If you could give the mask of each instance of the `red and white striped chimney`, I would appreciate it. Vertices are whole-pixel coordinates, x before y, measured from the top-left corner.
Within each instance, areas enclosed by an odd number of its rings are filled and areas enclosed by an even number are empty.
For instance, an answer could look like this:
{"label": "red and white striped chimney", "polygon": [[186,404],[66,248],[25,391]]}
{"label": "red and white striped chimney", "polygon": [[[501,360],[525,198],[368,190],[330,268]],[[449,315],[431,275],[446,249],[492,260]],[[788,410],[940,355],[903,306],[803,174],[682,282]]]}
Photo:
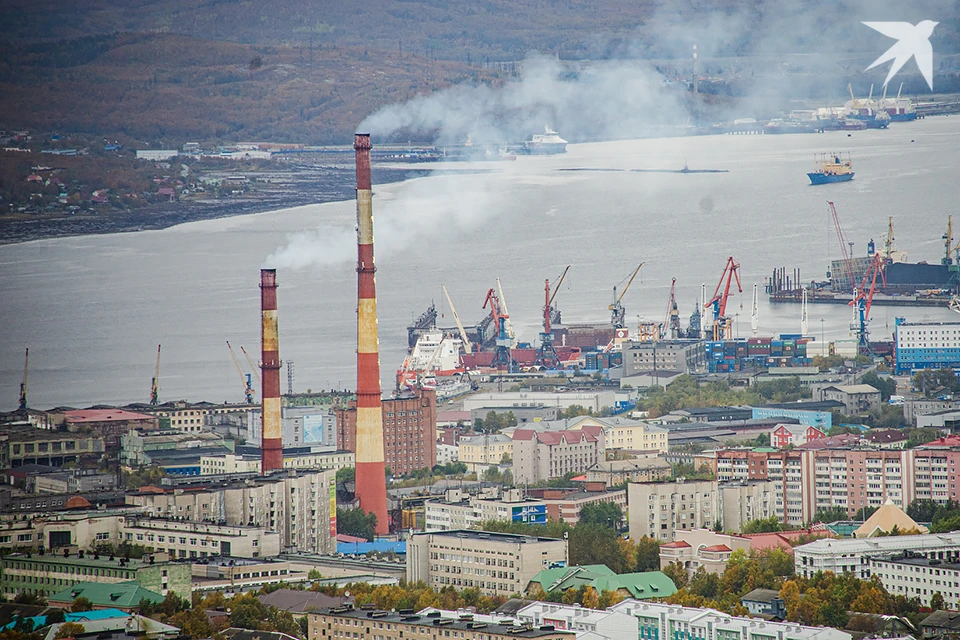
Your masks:
{"label": "red and white striped chimney", "polygon": [[275,470],[283,468],[282,445],[280,374],[281,364],[279,354],[276,269],[261,269],[261,302],[262,324],[261,338],[262,418],[261,473],[265,475]]}

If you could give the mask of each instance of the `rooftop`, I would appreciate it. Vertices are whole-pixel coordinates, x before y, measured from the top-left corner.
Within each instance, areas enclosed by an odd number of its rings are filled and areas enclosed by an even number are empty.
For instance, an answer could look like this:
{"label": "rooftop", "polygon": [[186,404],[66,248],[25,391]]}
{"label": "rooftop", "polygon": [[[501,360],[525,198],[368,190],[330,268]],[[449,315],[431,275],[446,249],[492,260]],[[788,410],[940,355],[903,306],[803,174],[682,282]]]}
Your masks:
{"label": "rooftop", "polygon": [[876,443],[891,443],[909,440],[909,436],[902,430],[896,429],[890,429],[886,430],[869,432],[865,435],[866,440]]}
{"label": "rooftop", "polygon": [[75,584],[70,587],[48,597],[48,601],[73,603],[79,597],[87,598],[96,607],[104,606],[130,608],[138,607],[141,601],[146,600],[152,603],[159,603],[165,600],[163,596],[140,586],[135,580],[126,582],[114,583],[83,582]]}
{"label": "rooftop", "polygon": [[960,532],[948,533],[854,539],[821,539],[795,548],[795,553],[813,555],[830,556],[840,554],[874,554],[889,553],[905,550],[922,550],[953,546],[960,547]]}
{"label": "rooftop", "polygon": [[101,555],[88,553],[81,557],[75,554],[66,557],[62,554],[48,553],[44,554],[38,553],[14,553],[3,556],[2,563],[6,570],[12,563],[28,561],[32,563],[41,563],[51,565],[81,566],[86,567],[134,570],[151,565],[150,558],[155,557],[155,564],[160,564],[169,561],[166,553],[149,554],[140,559]]}
{"label": "rooftop", "polygon": [[864,384],[858,384],[856,385],[836,385],[828,387],[824,390],[831,389],[835,389],[845,393],[852,394],[875,393],[879,393],[879,390],[872,386]]}
{"label": "rooftop", "polygon": [[744,595],[741,599],[741,601],[768,603],[772,602],[774,598],[779,598],[779,592],[775,590],[769,589],[757,588]]}
{"label": "rooftop", "polygon": [[471,620],[446,618],[442,617],[440,612],[433,612],[423,616],[415,614],[412,610],[395,613],[385,611],[345,608],[328,609],[318,612],[320,614],[352,619],[369,619],[376,622],[396,623],[422,626],[427,625],[434,625],[445,629],[462,631],[483,629],[485,634],[511,636],[521,638],[555,637],[566,632],[572,639],[576,635],[571,631],[556,630],[552,625],[544,625],[540,627],[522,627],[511,625],[492,624],[477,622]]}
{"label": "rooftop", "polygon": [[155,420],[154,416],[112,408],[114,409],[91,409],[73,410],[64,412],[65,419],[71,423],[82,423],[116,421],[149,420]]}
{"label": "rooftop", "polygon": [[420,533],[414,535],[411,539],[424,536],[451,538],[468,539],[478,541],[502,543],[523,543],[552,542],[563,542],[558,539],[507,533],[487,532],[475,530],[451,530],[449,531],[439,531]]}

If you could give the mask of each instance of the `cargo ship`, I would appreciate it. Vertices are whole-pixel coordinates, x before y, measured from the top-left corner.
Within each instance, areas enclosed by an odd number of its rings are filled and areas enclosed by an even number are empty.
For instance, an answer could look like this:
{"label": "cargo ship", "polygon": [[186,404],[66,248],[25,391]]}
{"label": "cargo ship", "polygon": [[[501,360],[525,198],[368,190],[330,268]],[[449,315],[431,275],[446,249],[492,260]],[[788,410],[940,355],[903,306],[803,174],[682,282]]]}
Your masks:
{"label": "cargo ship", "polygon": [[855,174],[852,169],[852,164],[849,158],[844,162],[839,154],[833,153],[831,154],[822,154],[819,160],[816,161],[816,171],[807,174],[810,180],[812,185],[819,185],[840,182],[844,182],[852,180]]}
{"label": "cargo ship", "polygon": [[397,372],[397,387],[401,390],[421,386],[425,388],[436,388],[438,380],[459,378],[465,372],[461,360],[462,340],[447,335],[441,330],[434,328],[419,334],[413,348]]}
{"label": "cargo ship", "polygon": [[527,154],[544,155],[560,154],[566,152],[567,141],[561,138],[556,131],[551,130],[549,126],[545,126],[545,133],[541,134],[534,134],[530,140],[523,143],[522,148],[522,152]]}
{"label": "cargo ship", "polygon": [[901,96],[903,83],[901,84],[896,97],[891,99],[886,98],[886,87],[884,87],[884,93],[882,97],[878,102],[878,106],[888,114],[892,122],[902,122],[916,120],[917,116],[916,110],[910,98]]}

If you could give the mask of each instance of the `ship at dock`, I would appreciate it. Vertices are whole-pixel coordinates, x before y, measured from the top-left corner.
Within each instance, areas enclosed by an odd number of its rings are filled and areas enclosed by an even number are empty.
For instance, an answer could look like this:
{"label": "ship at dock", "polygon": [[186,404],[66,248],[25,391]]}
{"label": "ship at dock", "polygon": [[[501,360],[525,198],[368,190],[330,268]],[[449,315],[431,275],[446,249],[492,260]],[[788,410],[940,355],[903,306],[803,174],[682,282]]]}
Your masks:
{"label": "ship at dock", "polygon": [[522,153],[533,155],[549,155],[565,153],[568,142],[559,136],[560,135],[545,124],[545,132],[542,134],[534,134],[530,140],[524,142],[521,148]]}
{"label": "ship at dock", "polygon": [[844,182],[852,180],[855,174],[852,168],[852,163],[848,154],[845,161],[838,152],[837,153],[822,154],[816,162],[814,171],[807,174],[810,180],[812,185],[820,185],[840,182]]}

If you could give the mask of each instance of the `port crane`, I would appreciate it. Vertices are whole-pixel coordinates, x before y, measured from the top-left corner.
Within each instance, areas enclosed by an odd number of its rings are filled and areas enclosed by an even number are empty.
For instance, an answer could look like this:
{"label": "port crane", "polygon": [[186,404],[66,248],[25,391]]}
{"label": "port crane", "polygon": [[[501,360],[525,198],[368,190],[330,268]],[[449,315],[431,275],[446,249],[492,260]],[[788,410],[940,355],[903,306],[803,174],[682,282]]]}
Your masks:
{"label": "port crane", "polygon": [[753,287],[753,300],[751,316],[751,333],[754,338],[758,335],[759,325],[759,316],[758,293],[758,285],[755,283]]}
{"label": "port crane", "polygon": [[489,303],[497,333],[494,358],[491,364],[498,369],[512,372],[514,368],[512,356],[510,352],[513,342],[506,329],[508,317],[503,310],[495,289],[491,288],[488,291],[482,308],[486,309]]}
{"label": "port crane", "polygon": [[713,308],[713,340],[718,341],[732,337],[732,325],[731,320],[726,314],[726,309],[732,283],[735,279],[738,292],[742,293],[739,269],[741,265],[730,256],[725,266],[719,282],[711,299],[704,304],[704,308]]}
{"label": "port crane", "polygon": [[660,339],[667,339],[665,338],[676,339],[681,337],[681,327],[678,307],[675,296],[675,288],[676,278],[672,279],[663,325],[661,325]]}
{"label": "port crane", "polygon": [[545,304],[543,310],[543,331],[540,335],[540,344],[535,361],[535,365],[550,369],[556,369],[559,364],[559,357],[554,346],[551,325],[551,320],[553,313],[552,303],[570,267],[568,264],[551,290],[550,279],[545,279]]}
{"label": "port crane", "polygon": [[29,348],[26,348],[25,353],[24,373],[20,387],[19,402],[18,411],[27,411],[27,388],[28,374],[29,352]]}
{"label": "port crane", "polygon": [[[828,206],[835,227],[843,258],[843,263],[845,266],[850,282],[851,291],[855,290],[857,285],[855,278],[853,265],[852,244],[847,241],[844,235],[834,203],[831,201],[827,201]],[[848,250],[848,244],[851,249],[852,250]]]}
{"label": "port crane", "polygon": [[879,254],[874,254],[869,267],[859,287],[854,289],[854,297],[848,305],[855,308],[855,322],[851,324],[851,330],[856,333],[859,352],[867,355],[871,354],[867,324],[869,320],[873,297],[876,290],[877,278],[880,277],[884,286],[886,286],[884,258]]}
{"label": "port crane", "polygon": [[462,340],[465,353],[469,354],[472,353],[472,344],[468,337],[450,296],[445,285],[441,282],[441,287],[449,305]]}
{"label": "port crane", "polygon": [[160,361],[161,345],[158,343],[157,355],[154,375],[152,380],[149,404],[155,406],[159,404],[158,393],[159,381]]}
{"label": "port crane", "polygon": [[245,350],[241,344],[240,349],[243,354],[253,373],[253,375],[256,379],[259,385],[262,383],[259,371],[258,372],[259,367],[252,359]]}
{"label": "port crane", "polygon": [[627,283],[618,297],[617,292],[617,286],[613,286],[613,302],[608,306],[608,310],[611,311],[611,324],[616,329],[624,328],[625,314],[625,309],[621,302],[624,296],[634,280],[640,269],[644,264],[642,261],[627,280]]}
{"label": "port crane", "polygon": [[941,237],[944,241],[944,256],[941,263],[948,266],[953,264],[953,239],[952,218],[951,214],[948,218],[948,223],[947,232]]}
{"label": "port crane", "polygon": [[252,375],[244,372],[228,340],[226,342],[229,352],[237,370],[241,377],[242,384],[244,388],[245,403],[253,405],[255,393],[252,383]]}
{"label": "port crane", "polygon": [[509,313],[505,296],[503,290],[500,278],[496,278],[498,295],[502,306],[503,312],[507,318],[506,325],[506,329],[509,336],[512,340],[516,340],[516,336],[511,322],[509,319]]}

